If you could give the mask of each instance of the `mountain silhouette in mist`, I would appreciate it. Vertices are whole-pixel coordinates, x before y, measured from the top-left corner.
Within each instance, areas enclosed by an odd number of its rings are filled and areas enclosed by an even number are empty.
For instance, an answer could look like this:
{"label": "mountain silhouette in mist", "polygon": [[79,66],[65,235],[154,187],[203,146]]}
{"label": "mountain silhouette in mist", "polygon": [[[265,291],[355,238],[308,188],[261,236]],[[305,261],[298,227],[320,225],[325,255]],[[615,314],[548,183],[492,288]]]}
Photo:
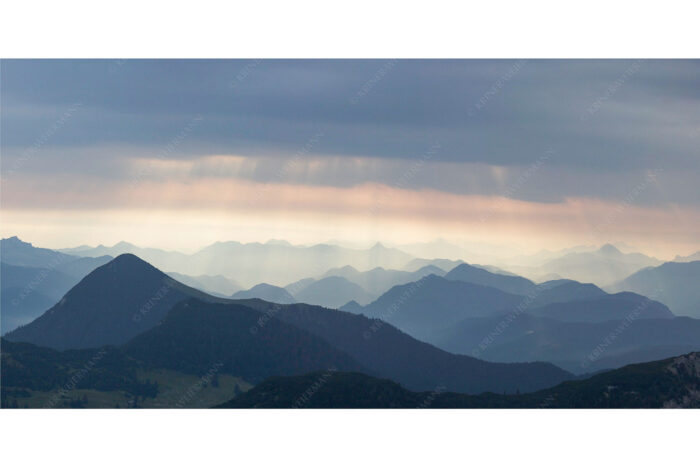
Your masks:
{"label": "mountain silhouette in mist", "polygon": [[313,282],[305,287],[295,294],[296,301],[310,304],[319,305],[331,308],[337,308],[352,300],[363,303],[367,303],[372,297],[367,291],[357,284],[343,277],[335,276],[330,276]]}
{"label": "mountain silhouette in mist", "polygon": [[599,298],[607,295],[606,292],[594,284],[588,283],[581,283],[576,281],[565,279],[557,279],[538,284],[533,295],[533,300],[531,306],[541,306],[553,303]]}
{"label": "mountain silhouette in mist", "polygon": [[293,296],[283,288],[275,286],[265,283],[261,283],[247,290],[237,292],[230,298],[237,299],[242,299],[257,298],[276,303],[284,304],[293,303],[297,301],[294,296]]}
{"label": "mountain silhouette in mist", "polygon": [[534,290],[535,284],[528,279],[519,276],[499,274],[490,272],[481,268],[464,263],[451,270],[445,275],[445,279],[467,282],[480,285],[493,287],[512,294],[526,295]]}
{"label": "mountain silhouette in mist", "polygon": [[416,271],[424,267],[429,266],[439,267],[438,268],[444,271],[449,271],[453,269],[463,263],[464,261],[460,260],[440,259],[442,258],[430,259],[417,258],[410,261],[404,265],[401,269],[409,271]]}
{"label": "mountain silhouette in mist", "polygon": [[243,289],[237,282],[220,275],[213,276],[209,275],[190,276],[174,272],[167,272],[167,275],[184,284],[202,291],[222,297],[228,297]]}
{"label": "mountain silhouette in mist", "polygon": [[632,292],[623,292],[615,294],[607,294],[602,296],[580,300],[572,300],[547,304],[539,307],[529,307],[526,312],[534,315],[569,322],[601,322],[614,320],[635,319],[673,319],[675,315],[663,304]]}
{"label": "mountain silhouette in mist", "polygon": [[541,266],[541,270],[579,281],[595,283],[601,285],[608,285],[619,281],[642,268],[662,264],[659,260],[640,253],[623,253],[613,245],[607,244],[592,252],[572,252],[547,262]]}
{"label": "mountain silhouette in mist", "polygon": [[[395,285],[403,284],[415,281],[431,274],[441,276],[445,276],[445,271],[434,265],[426,265],[414,271],[409,271],[386,269],[379,267],[367,271],[361,272],[351,267],[345,267],[328,271],[323,277],[336,276],[340,276],[345,278],[361,287],[375,299]],[[363,301],[356,299],[356,301]]]}
{"label": "mountain silhouette in mist", "polygon": [[111,260],[111,257],[81,258],[34,246],[15,237],[0,240],[0,256],[2,260],[0,267],[0,333],[3,334],[31,321],[53,305],[88,273]]}
{"label": "mountain silhouette in mist", "polygon": [[75,278],[80,279],[96,268],[112,260],[111,256],[101,256],[86,258],[61,253],[50,249],[34,247],[31,243],[23,242],[17,236],[0,240],[0,255],[3,263],[19,266],[30,267],[62,272]]}
{"label": "mountain silhouette in mist", "polygon": [[174,304],[188,297],[197,297],[207,300],[216,300],[206,294],[176,281],[134,255],[124,254],[91,272],[66,294],[60,301],[34,321],[6,335],[7,340],[21,341],[58,349],[74,349],[123,344],[133,337],[157,324]]}
{"label": "mountain silhouette in mist", "polygon": [[696,261],[700,261],[700,251],[697,252],[686,256],[677,255],[674,259],[673,262],[685,262]]}
{"label": "mountain silhouette in mist", "polygon": [[57,270],[41,268],[10,265],[11,264],[0,263],[1,307],[0,311],[2,315],[0,321],[2,328],[2,334],[30,321],[37,317],[58,301],[78,281],[74,278]]}
{"label": "mountain silhouette in mist", "polygon": [[346,312],[303,304],[285,305],[281,306],[257,300],[248,300],[239,302],[318,336],[350,356],[377,375],[391,379],[413,390],[431,390],[440,385],[454,391],[473,393],[488,391],[501,392],[531,391],[550,386],[571,378],[571,374],[547,363],[494,364],[463,355],[454,355],[418,340],[385,322]]}
{"label": "mountain silhouette in mist", "polygon": [[361,309],[361,313],[373,318],[381,319],[420,339],[426,339],[436,331],[442,329],[469,317],[489,316],[498,311],[515,308],[524,298],[495,288],[461,281],[456,281],[433,275],[429,275],[418,281],[393,287],[379,298]]}
{"label": "mountain silhouette in mist", "polygon": [[492,361],[508,362],[519,361],[548,361],[575,373],[584,373],[619,367],[627,364],[665,358],[675,355],[700,350],[700,321],[682,317],[671,319],[645,319],[633,313],[623,319],[592,322],[570,322],[537,316],[528,313],[467,319],[431,336],[431,343],[449,352],[472,355]]}
{"label": "mountain silhouette in mist", "polygon": [[643,269],[633,274],[622,281],[609,288],[614,291],[631,291],[653,297],[669,306],[675,314],[700,318],[700,273],[700,260],[690,262],[669,262],[657,267]]}
{"label": "mountain silhouette in mist", "polygon": [[[257,299],[221,300],[185,286],[135,256],[126,254],[95,270],[68,292],[62,301],[28,325],[8,334],[8,341],[31,343],[57,349],[76,349],[109,345],[123,345],[127,354],[149,366],[191,372],[206,371],[206,366],[221,361],[233,374],[244,370],[249,377],[266,375],[264,370],[281,371],[275,361],[288,362],[284,371],[296,371],[324,370],[327,364],[347,368],[355,364],[339,355],[346,354],[363,370],[382,377],[388,377],[417,390],[428,390],[441,383],[455,391],[475,393],[486,391],[509,392],[535,390],[553,385],[570,378],[571,374],[547,363],[523,363],[513,364],[491,363],[465,356],[454,355],[419,341],[386,323],[361,316],[321,307],[302,304],[282,305]],[[289,347],[291,341],[298,343],[299,349]],[[339,357],[324,360],[321,354]],[[186,302],[182,301],[197,297],[197,302]],[[286,360],[281,357],[282,352],[290,355]],[[292,357],[300,366],[293,367]],[[329,351],[328,345],[339,352]]]}
{"label": "mountain silhouette in mist", "polygon": [[111,247],[100,246],[96,248],[86,249],[82,247],[62,251],[81,256],[95,256],[108,254],[114,256],[125,253],[133,253],[164,271],[173,271],[191,276],[208,275],[220,275],[235,279],[245,284],[267,283],[282,284],[293,282],[302,277],[317,277],[332,268],[350,265],[363,270],[379,267],[398,268],[410,261],[413,257],[405,252],[378,244],[368,249],[352,249],[335,245],[321,244],[309,246],[295,246],[287,242],[245,243],[234,241],[225,241],[212,244],[192,254],[163,250],[155,248],[142,248],[126,242],[121,242]]}

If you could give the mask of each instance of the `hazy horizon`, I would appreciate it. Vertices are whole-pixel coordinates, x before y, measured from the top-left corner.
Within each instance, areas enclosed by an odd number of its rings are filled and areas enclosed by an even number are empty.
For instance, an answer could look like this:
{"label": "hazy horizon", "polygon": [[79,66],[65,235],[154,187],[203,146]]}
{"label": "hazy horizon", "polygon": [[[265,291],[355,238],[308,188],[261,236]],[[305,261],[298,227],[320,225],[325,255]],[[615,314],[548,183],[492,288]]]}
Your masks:
{"label": "hazy horizon", "polygon": [[[692,249],[669,256],[656,256],[643,249],[625,242],[608,242],[597,244],[574,244],[553,248],[540,248],[528,249],[518,245],[511,244],[479,243],[462,243],[439,237],[430,240],[411,243],[398,243],[381,239],[365,242],[347,240],[331,239],[309,242],[296,242],[283,238],[267,238],[248,241],[234,238],[220,239],[191,248],[165,247],[160,243],[148,244],[135,240],[131,241],[122,239],[115,242],[62,244],[63,243],[44,243],[40,241],[32,241],[32,235],[25,236],[8,233],[1,235],[1,239],[16,237],[20,240],[31,244],[35,247],[52,249],[59,251],[83,248],[96,248],[101,247],[112,248],[122,243],[145,249],[155,249],[186,254],[196,253],[210,246],[218,243],[263,244],[273,244],[279,242],[287,243],[293,247],[309,247],[317,245],[334,245],[350,249],[365,250],[379,244],[387,248],[395,248],[406,252],[418,258],[433,259],[441,258],[468,261],[470,258],[452,254],[445,254],[445,249],[453,247],[476,255],[492,256],[506,261],[511,255],[535,257],[539,254],[548,252],[557,253],[568,250],[585,251],[595,251],[607,245],[612,245],[623,253],[641,253],[665,261],[671,261],[677,256],[688,256],[700,251]],[[426,250],[426,254],[416,254],[405,251],[420,247]],[[434,253],[429,252],[434,248]]]}
{"label": "hazy horizon", "polygon": [[368,245],[378,242],[397,245],[444,239],[459,246],[486,242],[526,253],[583,245],[628,244],[648,255],[667,259],[700,251],[700,194],[695,183],[700,165],[696,144],[700,138],[700,94],[692,77],[697,75],[699,62],[688,60],[199,60],[4,60],[2,87],[2,237],[15,235],[39,245],[55,248],[128,242],[138,245],[191,252],[217,241],[263,242],[277,237],[301,245],[335,240]]}

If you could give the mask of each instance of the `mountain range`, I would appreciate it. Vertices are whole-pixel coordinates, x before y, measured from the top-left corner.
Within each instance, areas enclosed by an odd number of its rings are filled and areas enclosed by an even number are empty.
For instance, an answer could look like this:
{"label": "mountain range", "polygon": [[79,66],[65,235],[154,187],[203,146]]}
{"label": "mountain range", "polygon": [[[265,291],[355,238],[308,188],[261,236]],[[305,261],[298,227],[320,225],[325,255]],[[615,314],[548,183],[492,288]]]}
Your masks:
{"label": "mountain range", "polygon": [[700,251],[699,251],[690,255],[684,256],[677,255],[674,259],[673,262],[683,262],[696,261],[700,261]]}
{"label": "mountain range", "polygon": [[84,258],[60,253],[50,249],[38,248],[15,237],[0,240],[0,305],[2,312],[0,323],[0,334],[4,334],[34,319],[55,303],[71,288],[75,285],[88,273],[111,260],[110,256],[102,256],[94,258]]}
{"label": "mountain range", "polygon": [[[663,358],[700,349],[700,321],[677,318],[663,303],[632,292],[609,294],[592,284],[584,284],[569,280],[559,280],[535,284],[524,279],[514,282],[514,277],[482,270],[475,272],[473,266],[463,264],[453,270],[461,274],[448,273],[445,277],[429,276],[418,281],[395,287],[365,307],[353,302],[341,308],[346,311],[384,320],[415,337],[448,351],[502,362],[543,360],[551,362],[574,373],[583,373],[618,367],[631,363]],[[468,280],[478,280],[489,287],[447,278],[462,277]],[[515,285],[528,295],[517,295],[508,293]]]}
{"label": "mountain range", "polygon": [[230,297],[234,299],[241,299],[256,298],[282,304],[294,303],[297,300],[288,292],[283,288],[264,283],[261,283],[247,290],[237,292]]}
{"label": "mountain range", "polygon": [[[2,241],[2,299],[3,347],[3,405],[23,403],[35,406],[46,403],[99,355],[99,369],[61,396],[59,406],[86,406],[110,404],[155,407],[216,405],[258,384],[250,395],[253,406],[269,406],[256,390],[274,393],[280,389],[278,404],[291,392],[285,382],[299,384],[311,375],[328,380],[338,374],[345,386],[367,384],[360,403],[352,398],[347,404],[371,404],[366,395],[376,394],[375,404],[382,406],[382,391],[391,389],[398,401],[446,394],[466,406],[529,406],[534,399],[516,393],[531,393],[595,373],[635,363],[649,362],[700,350],[700,320],[691,319],[698,302],[694,286],[700,262],[667,263],[643,268],[604,290],[594,284],[561,278],[539,283],[497,267],[451,260],[406,258],[405,253],[378,245],[369,250],[354,250],[336,246],[295,247],[285,242],[216,244],[223,258],[233,250],[248,251],[281,248],[295,260],[299,249],[329,248],[334,260],[345,254],[336,250],[374,252],[405,269],[377,266],[362,271],[352,265],[334,266],[281,287],[263,282],[245,291],[226,274],[166,273],[133,254],[82,257],[37,247],[13,237]],[[564,256],[589,254],[617,258],[617,265],[650,260],[607,246],[599,250],[571,252]],[[197,385],[205,379],[198,396],[181,401],[183,386]],[[108,248],[79,247],[71,252],[96,254],[114,252]],[[143,249],[149,254],[170,257],[163,250]],[[568,395],[565,403],[576,405],[578,396]],[[132,246],[122,242],[113,248],[128,249]],[[682,398],[663,402],[682,405]],[[625,397],[623,404],[641,404]],[[335,387],[342,402],[343,387]],[[496,397],[486,392],[514,395]],[[185,255],[190,262],[197,254]]]}
{"label": "mountain range", "polygon": [[585,380],[566,382],[551,388],[528,394],[508,395],[489,393],[478,395],[468,395],[451,392],[439,387],[431,391],[417,392],[410,391],[390,380],[376,378],[359,373],[335,372],[316,372],[300,376],[272,378],[218,407],[223,408],[446,408],[689,408],[700,408],[700,354],[693,353],[665,360],[627,366],[623,368],[593,376]]}
{"label": "mountain range", "polygon": [[604,285],[613,284],[641,269],[646,267],[659,265],[663,261],[638,253],[623,253],[616,247],[610,244],[606,244],[599,249],[594,251],[572,252],[543,263],[539,268],[542,274],[557,274],[564,277],[582,282],[591,282]]}
{"label": "mountain range", "polygon": [[392,268],[399,268],[411,260],[412,256],[394,248],[388,248],[379,243],[368,249],[354,249],[333,245],[321,244],[310,246],[295,246],[286,242],[272,241],[265,243],[244,243],[229,241],[214,243],[192,254],[187,254],[152,248],[141,248],[126,242],[121,242],[111,247],[101,245],[94,248],[79,247],[60,251],[87,257],[107,255],[116,256],[126,253],[134,254],[162,270],[171,271],[191,276],[210,275],[220,275],[234,280],[245,287],[264,282],[272,284],[287,284],[303,277],[316,277],[333,268],[348,265],[364,270],[377,267]]}
{"label": "mountain range", "polygon": [[609,287],[610,291],[631,291],[654,297],[667,305],[676,315],[688,316],[700,319],[700,276],[700,261],[693,261],[689,262],[668,262],[656,267],[646,268]]}
{"label": "mountain range", "polygon": [[[220,361],[236,376],[254,379],[242,369],[251,364],[243,358],[229,362],[228,358],[250,346],[246,340],[253,337],[266,348],[274,344],[266,329],[274,330],[279,322],[321,340],[357,362],[357,368],[367,369],[379,376],[389,377],[413,389],[422,390],[441,384],[461,392],[535,390],[571,378],[570,374],[548,363],[489,363],[467,356],[453,355],[408,336],[386,323],[357,315],[310,305],[281,305],[256,299],[226,300],[210,296],[181,284],[135,256],[126,253],[92,272],[66,294],[60,302],[34,321],[6,335],[8,341],[29,343],[58,350],[97,348],[107,345],[122,346],[127,354],[150,366],[187,372],[205,371],[205,366]],[[284,351],[297,359],[309,353],[329,353],[318,343],[309,344],[300,335],[291,339],[300,345],[300,349]],[[349,361],[336,360],[336,367],[348,367]],[[258,365],[274,366],[275,354],[269,354],[270,362]],[[293,374],[303,368],[291,366],[284,371]],[[293,332],[285,327],[284,336]]]}
{"label": "mountain range", "polygon": [[429,265],[412,272],[408,271],[385,269],[380,267],[361,272],[349,265],[341,268],[333,268],[317,278],[304,278],[287,285],[283,288],[264,283],[259,284],[247,290],[234,294],[231,298],[256,298],[279,303],[289,303],[300,302],[318,305],[330,308],[339,308],[351,302],[366,304],[376,299],[383,293],[395,285],[414,281],[430,274],[444,275],[445,271],[435,266]]}

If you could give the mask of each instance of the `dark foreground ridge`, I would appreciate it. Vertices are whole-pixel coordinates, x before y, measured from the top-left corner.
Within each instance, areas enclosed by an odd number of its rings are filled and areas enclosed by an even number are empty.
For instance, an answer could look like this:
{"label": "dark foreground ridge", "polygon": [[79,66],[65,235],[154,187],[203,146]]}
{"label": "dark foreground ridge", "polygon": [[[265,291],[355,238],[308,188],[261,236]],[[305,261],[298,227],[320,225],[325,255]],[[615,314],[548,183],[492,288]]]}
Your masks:
{"label": "dark foreground ridge", "polygon": [[359,373],[317,372],[295,377],[277,377],[268,380],[216,408],[700,408],[700,353],[692,353],[680,357],[654,362],[633,365],[594,376],[584,380],[563,383],[553,388],[529,394],[517,395],[502,395],[491,393],[473,395],[445,392],[443,388],[437,387],[431,392],[412,392],[389,380],[375,378]]}

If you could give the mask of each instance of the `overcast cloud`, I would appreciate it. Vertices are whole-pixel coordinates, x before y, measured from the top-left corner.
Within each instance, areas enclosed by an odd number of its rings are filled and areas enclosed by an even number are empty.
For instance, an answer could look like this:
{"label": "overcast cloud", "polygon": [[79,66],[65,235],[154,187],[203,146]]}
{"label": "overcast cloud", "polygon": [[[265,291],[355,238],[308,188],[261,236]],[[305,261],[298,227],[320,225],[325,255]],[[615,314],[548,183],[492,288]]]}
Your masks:
{"label": "overcast cloud", "polygon": [[[382,187],[398,190],[406,200],[414,199],[411,191],[423,190],[461,196],[465,204],[470,196],[501,198],[551,206],[552,214],[563,206],[596,205],[598,199],[611,209],[629,213],[628,206],[649,207],[649,213],[674,212],[677,220],[667,228],[691,244],[700,204],[697,182],[700,171],[700,61],[686,60],[384,60],[299,60],[64,60],[2,61],[2,206],[18,215],[23,209],[66,210],[130,208],[132,200],[167,189],[178,200],[195,186],[202,210],[218,204],[218,193],[205,187],[245,188],[227,198],[231,209],[250,209],[250,197],[263,199],[259,192],[281,196],[295,185],[306,196],[363,196],[367,204],[360,208],[369,213]],[[616,220],[621,237],[640,222]],[[416,215],[403,200],[394,207],[406,218]],[[455,212],[455,222],[464,221],[464,213]],[[275,210],[273,196],[263,204]],[[347,207],[345,200],[326,200]]]}

